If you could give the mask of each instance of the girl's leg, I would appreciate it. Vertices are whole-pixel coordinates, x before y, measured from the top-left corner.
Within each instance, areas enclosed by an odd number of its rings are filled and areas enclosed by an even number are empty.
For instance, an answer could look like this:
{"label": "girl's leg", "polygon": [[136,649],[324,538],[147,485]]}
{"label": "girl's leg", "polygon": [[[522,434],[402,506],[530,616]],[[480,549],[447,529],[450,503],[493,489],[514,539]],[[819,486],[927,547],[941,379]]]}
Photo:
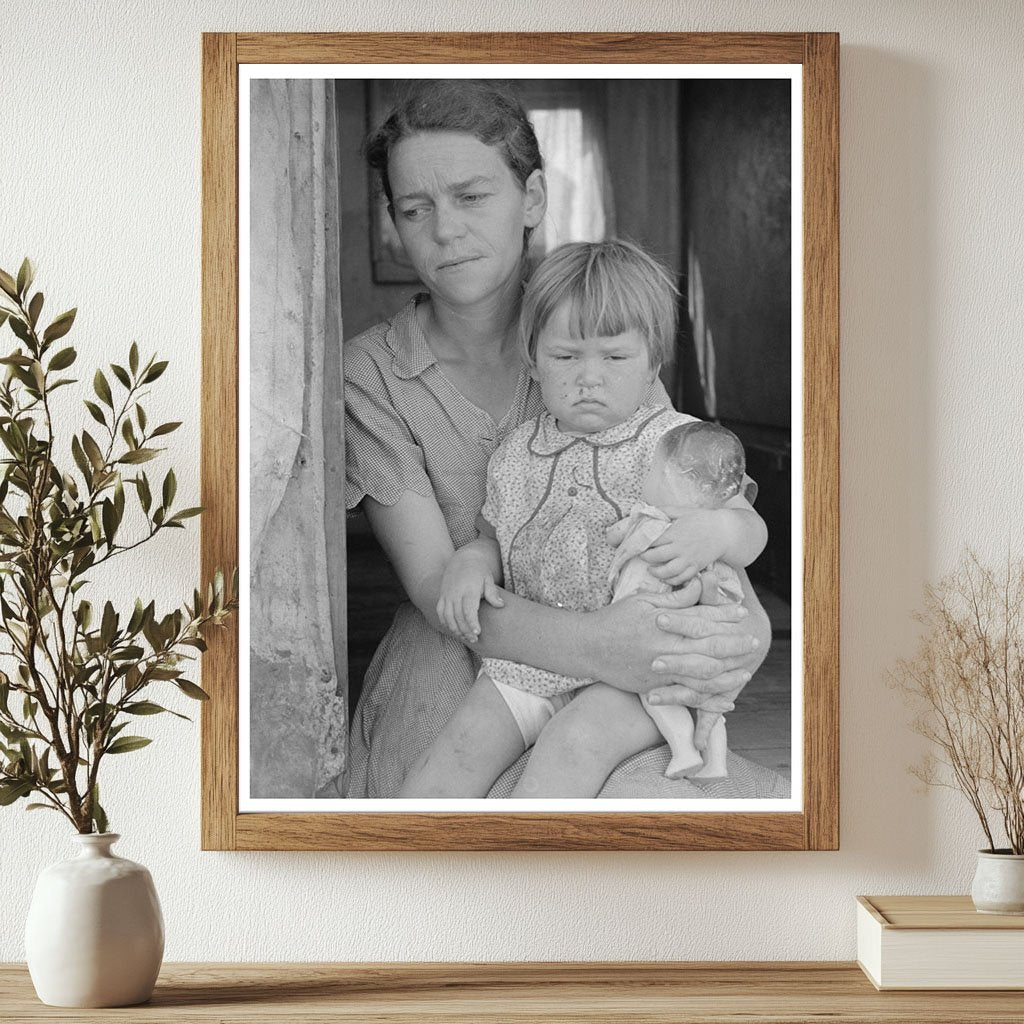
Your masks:
{"label": "girl's leg", "polygon": [[507,705],[490,679],[481,673],[465,698],[433,744],[413,764],[398,794],[400,798],[455,798],[484,797],[502,772],[524,752],[525,745],[520,729]]}
{"label": "girl's leg", "polygon": [[615,767],[626,757],[663,741],[652,719],[645,713],[637,696],[599,682],[585,688],[546,725],[535,745],[523,774],[512,794],[513,798],[587,798],[596,796]]}

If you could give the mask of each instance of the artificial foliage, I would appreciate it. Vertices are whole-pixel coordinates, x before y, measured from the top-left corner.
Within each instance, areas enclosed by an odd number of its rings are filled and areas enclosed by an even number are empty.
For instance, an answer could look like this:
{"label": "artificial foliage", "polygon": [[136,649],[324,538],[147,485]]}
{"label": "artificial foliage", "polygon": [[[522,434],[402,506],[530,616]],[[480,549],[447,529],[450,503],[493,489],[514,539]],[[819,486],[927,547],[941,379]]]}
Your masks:
{"label": "artificial foliage", "polygon": [[919,710],[912,727],[935,744],[938,751],[910,770],[925,783],[960,790],[977,815],[990,852],[1024,853],[1024,561],[1009,558],[1004,570],[995,570],[984,565],[970,552],[961,565],[935,585],[927,587],[924,608],[916,617],[924,628],[914,657],[899,662],[894,679]]}
{"label": "artificial foliage", "polygon": [[99,567],[124,557],[165,530],[181,528],[202,509],[175,506],[176,478],[169,468],[158,483],[143,468],[161,456],[161,440],[179,427],[180,422],[149,423],[142,402],[168,362],[142,358],[134,342],[124,362],[94,371],[83,406],[92,422],[76,432],[53,416],[52,396],[58,389],[81,384],[74,371],[78,353],[65,339],[75,323],[75,308],[42,325],[43,292],[33,290],[34,266],[26,259],[15,276],[0,270],[0,328],[10,327],[16,345],[0,362],[0,575],[0,806],[25,801],[29,809],[52,809],[66,816],[80,833],[109,831],[109,822],[100,801],[100,769],[106,757],[138,751],[153,741],[135,730],[152,715],[187,717],[164,706],[161,691],[171,687],[198,701],[208,695],[185,675],[206,646],[202,633],[207,626],[223,625],[237,604],[237,572],[226,589],[223,572],[182,606],[159,615],[153,600],[137,599],[129,611],[93,596],[89,576]]}

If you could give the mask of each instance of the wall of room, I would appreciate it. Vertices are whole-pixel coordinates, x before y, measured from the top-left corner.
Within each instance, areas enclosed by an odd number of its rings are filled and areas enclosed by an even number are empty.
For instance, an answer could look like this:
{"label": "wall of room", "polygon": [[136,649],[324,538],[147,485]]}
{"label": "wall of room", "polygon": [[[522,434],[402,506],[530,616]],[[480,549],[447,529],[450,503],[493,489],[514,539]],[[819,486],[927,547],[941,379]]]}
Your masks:
{"label": "wall of room", "polygon": [[[153,721],[154,745],[112,764],[105,797],[122,853],[150,866],[163,902],[170,960],[820,959],[853,957],[856,893],[966,892],[980,835],[965,806],[944,790],[922,793],[905,768],[921,751],[886,673],[912,646],[922,584],[952,566],[968,543],[990,561],[1022,549],[1020,459],[1024,300],[1018,278],[1024,234],[1019,6],[1015,1],[803,0],[771,5],[752,0],[568,0],[554,8],[542,0],[469,5],[456,0],[382,0],[368,10],[296,0],[183,2],[10,0],[0,44],[4,142],[0,150],[0,265],[8,269],[30,253],[52,308],[80,307],[73,339],[84,367],[122,357],[133,338],[173,361],[146,406],[150,416],[186,421],[167,446],[187,505],[198,495],[200,323],[200,32],[206,30],[753,30],[838,30],[842,35],[842,566],[842,849],[830,854],[244,854],[199,852],[198,730],[174,719]],[[0,808],[0,960],[22,959],[21,931],[36,871],[72,848],[58,817]],[[196,526],[145,548],[130,572],[102,582],[127,603],[142,589],[167,607],[190,594],[199,569]]]}

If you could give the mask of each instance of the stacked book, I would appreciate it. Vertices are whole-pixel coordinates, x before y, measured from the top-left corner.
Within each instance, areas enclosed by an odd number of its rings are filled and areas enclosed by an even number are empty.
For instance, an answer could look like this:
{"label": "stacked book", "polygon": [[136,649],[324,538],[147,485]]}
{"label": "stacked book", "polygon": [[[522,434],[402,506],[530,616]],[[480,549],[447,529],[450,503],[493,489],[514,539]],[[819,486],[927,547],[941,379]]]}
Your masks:
{"label": "stacked book", "polygon": [[858,963],[877,989],[1024,989],[1024,915],[997,915],[977,913],[969,896],[859,896],[857,912]]}

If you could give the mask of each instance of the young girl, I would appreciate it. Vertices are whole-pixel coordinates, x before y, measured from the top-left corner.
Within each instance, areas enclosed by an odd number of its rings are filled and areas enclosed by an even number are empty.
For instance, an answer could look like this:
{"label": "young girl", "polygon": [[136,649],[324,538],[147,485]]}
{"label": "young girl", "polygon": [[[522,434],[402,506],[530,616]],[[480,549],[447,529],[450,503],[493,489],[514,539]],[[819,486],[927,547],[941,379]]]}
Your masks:
{"label": "young girl", "polygon": [[[491,458],[479,538],[458,550],[445,570],[437,612],[442,623],[469,643],[479,637],[479,602],[502,606],[501,581],[508,590],[538,602],[585,612],[610,602],[609,574],[615,553],[605,534],[640,499],[644,480],[660,437],[671,428],[694,419],[667,408],[654,408],[641,404],[661,365],[671,354],[675,330],[675,288],[664,269],[635,245],[614,241],[563,245],[544,260],[531,277],[523,297],[520,326],[525,358],[541,388],[546,412],[513,430]],[[414,764],[399,795],[403,797],[480,797],[527,748],[537,745],[513,796],[594,797],[612,768],[624,758],[659,741],[660,736],[635,694],[507,661],[485,658],[476,682],[434,744]],[[743,568],[759,555],[767,536],[762,520],[738,495],[723,508],[696,512],[687,520],[687,537],[669,529],[654,545],[654,574],[673,586],[686,583],[716,560]]]}

